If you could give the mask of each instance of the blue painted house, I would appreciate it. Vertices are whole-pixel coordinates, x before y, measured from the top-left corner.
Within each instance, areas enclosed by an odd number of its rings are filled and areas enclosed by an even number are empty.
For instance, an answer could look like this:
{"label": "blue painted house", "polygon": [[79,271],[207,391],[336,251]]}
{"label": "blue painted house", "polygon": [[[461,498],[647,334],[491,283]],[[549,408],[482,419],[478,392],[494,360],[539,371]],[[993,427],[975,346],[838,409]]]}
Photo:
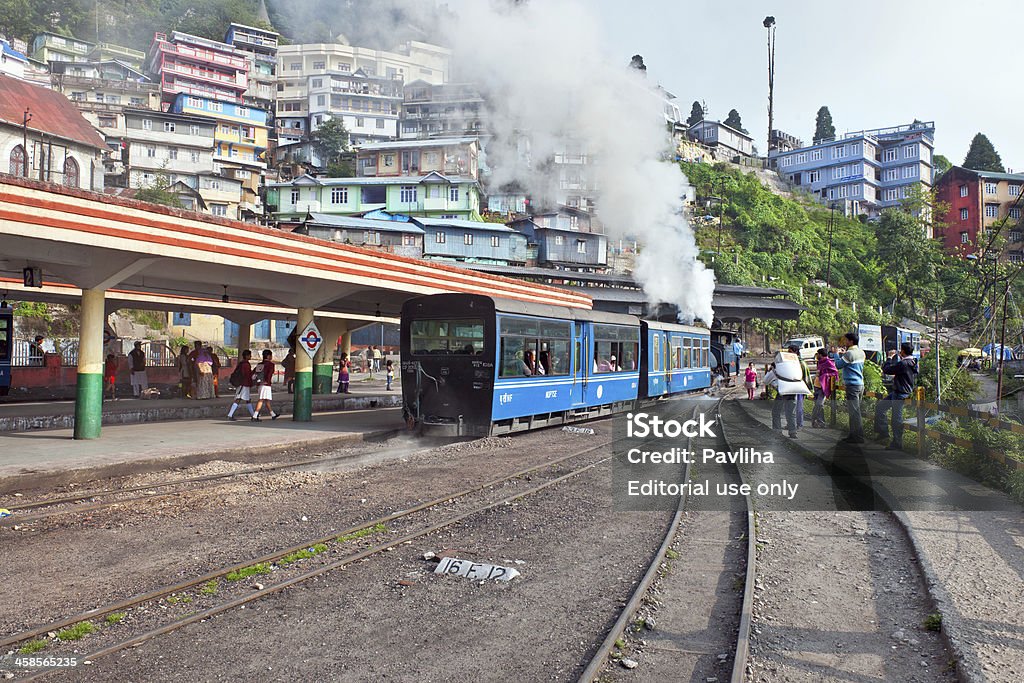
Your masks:
{"label": "blue painted house", "polygon": [[389,219],[374,219],[316,213],[307,213],[304,223],[292,231],[310,236],[337,242],[375,249],[404,256],[418,258],[423,254],[424,230],[403,216],[393,216]]}
{"label": "blue painted house", "polygon": [[509,223],[512,228],[526,236],[530,245],[537,245],[537,264],[543,266],[584,271],[600,271],[607,267],[608,244],[606,235],[591,231],[595,228],[590,213],[570,207],[561,207],[558,211],[532,215]]}
{"label": "blue painted house", "polygon": [[411,222],[423,229],[423,258],[460,262],[483,263],[506,265],[524,265],[527,258],[527,237],[503,224],[455,219],[412,217]]}

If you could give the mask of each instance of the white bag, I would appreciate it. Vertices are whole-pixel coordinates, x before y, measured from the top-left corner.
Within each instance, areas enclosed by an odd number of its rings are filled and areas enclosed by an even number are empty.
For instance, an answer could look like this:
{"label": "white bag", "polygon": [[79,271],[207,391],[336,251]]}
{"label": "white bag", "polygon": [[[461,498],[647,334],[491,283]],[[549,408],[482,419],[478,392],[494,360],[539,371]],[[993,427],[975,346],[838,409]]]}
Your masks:
{"label": "white bag", "polygon": [[809,395],[813,393],[803,381],[799,356],[790,352],[780,351],[775,355],[775,373],[778,380],[778,393],[783,396],[796,395]]}

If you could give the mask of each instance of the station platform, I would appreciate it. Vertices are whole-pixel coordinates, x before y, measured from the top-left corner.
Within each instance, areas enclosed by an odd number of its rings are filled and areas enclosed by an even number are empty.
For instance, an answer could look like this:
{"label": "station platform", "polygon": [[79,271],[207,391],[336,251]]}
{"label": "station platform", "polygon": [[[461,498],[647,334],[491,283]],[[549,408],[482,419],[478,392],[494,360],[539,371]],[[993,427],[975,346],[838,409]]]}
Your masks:
{"label": "station platform", "polygon": [[[400,434],[406,429],[401,414],[399,392],[373,392],[369,386],[351,395],[323,397],[327,408],[317,408],[319,397],[315,397],[313,421],[296,423],[290,419],[291,405],[287,400],[275,402],[275,408],[282,416],[273,421],[265,411],[260,423],[252,422],[244,405],[236,413],[236,421],[228,421],[225,416],[232,399],[224,398],[198,402],[210,416],[165,418],[154,421],[104,425],[101,438],[89,440],[73,440],[71,428],[50,429],[0,433],[0,494],[32,488],[58,486],[101,478],[186,466],[214,460],[260,461],[286,451],[340,447]],[[124,404],[174,403],[170,401],[119,401],[110,405]],[[171,407],[157,409],[185,413],[189,408]],[[135,411],[152,410],[139,405]]]}
{"label": "station platform", "polygon": [[[827,465],[853,461],[874,489],[875,496],[900,520],[920,560],[932,601],[942,616],[942,630],[955,657],[961,681],[1024,681],[1024,614],[1019,607],[1024,599],[1024,510],[1007,495],[906,452],[891,450],[875,443],[844,445],[845,431],[830,428],[812,429],[808,419],[796,438],[788,440],[796,450]],[[734,402],[749,419],[771,429],[770,402],[738,400]],[[865,416],[866,425],[873,415]]]}

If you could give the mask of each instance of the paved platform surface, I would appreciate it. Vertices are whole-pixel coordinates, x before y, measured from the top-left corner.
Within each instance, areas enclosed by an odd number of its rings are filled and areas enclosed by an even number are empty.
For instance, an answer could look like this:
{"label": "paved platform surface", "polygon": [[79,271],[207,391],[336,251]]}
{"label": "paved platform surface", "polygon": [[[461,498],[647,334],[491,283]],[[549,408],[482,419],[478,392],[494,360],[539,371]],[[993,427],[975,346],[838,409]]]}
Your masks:
{"label": "paved platform surface", "polygon": [[[932,599],[943,618],[942,628],[957,659],[962,680],[1015,683],[1024,682],[1024,510],[1006,495],[912,455],[871,443],[845,447],[841,441],[846,434],[836,429],[813,429],[805,427],[792,442],[795,447],[828,463],[849,459],[856,462],[856,468],[867,472],[879,498],[889,505],[903,524],[920,559]],[[750,417],[770,429],[771,417],[767,401],[736,401]]]}
{"label": "paved platform surface", "polygon": [[244,460],[268,456],[285,449],[339,446],[387,436],[405,429],[400,407],[360,408],[336,412],[316,413],[312,422],[295,422],[285,415],[273,421],[265,415],[260,423],[252,422],[243,406],[235,415],[240,418],[234,422],[226,421],[226,403],[216,419],[182,420],[104,426],[100,439],[74,441],[70,429],[42,430],[0,434],[0,493],[41,486],[54,486],[97,478],[181,466],[218,459]]}
{"label": "paved platform surface", "polygon": [[[171,420],[212,418],[225,414],[233,398],[233,391],[213,399],[201,400],[175,398],[170,399],[143,400],[132,398],[121,398],[117,400],[105,400],[103,404],[103,425],[108,425]],[[48,401],[0,403],[0,432],[13,432],[44,429],[73,428],[74,401],[56,400]],[[379,406],[400,405],[400,385],[394,383],[392,391],[386,393],[384,380],[353,381],[350,394],[316,394],[313,398],[313,411],[328,411],[367,407],[369,401],[376,400]],[[293,396],[286,391],[283,385],[273,385],[275,410],[283,414],[291,414]]]}

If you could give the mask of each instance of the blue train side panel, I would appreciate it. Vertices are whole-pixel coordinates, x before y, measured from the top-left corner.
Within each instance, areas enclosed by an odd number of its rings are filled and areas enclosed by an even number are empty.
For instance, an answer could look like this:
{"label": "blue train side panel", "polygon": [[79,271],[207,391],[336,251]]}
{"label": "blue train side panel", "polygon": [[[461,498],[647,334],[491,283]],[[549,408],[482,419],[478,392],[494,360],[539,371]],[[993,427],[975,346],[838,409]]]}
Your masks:
{"label": "blue train side panel", "polygon": [[710,351],[710,333],[702,328],[651,321],[643,321],[644,360],[642,366],[642,375],[645,379],[646,396],[652,398],[696,391],[708,388],[711,383],[711,374],[708,366]]}

